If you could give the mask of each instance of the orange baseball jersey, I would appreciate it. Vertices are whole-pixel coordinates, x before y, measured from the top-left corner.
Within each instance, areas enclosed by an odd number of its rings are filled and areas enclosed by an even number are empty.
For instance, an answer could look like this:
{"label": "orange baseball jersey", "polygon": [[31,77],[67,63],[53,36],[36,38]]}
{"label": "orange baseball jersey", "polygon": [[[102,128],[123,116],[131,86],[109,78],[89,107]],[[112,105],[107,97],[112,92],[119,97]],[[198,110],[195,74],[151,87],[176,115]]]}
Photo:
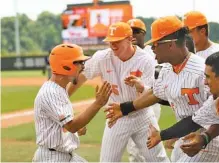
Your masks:
{"label": "orange baseball jersey", "polygon": [[210,47],[202,51],[197,52],[196,55],[197,55],[205,59],[212,54],[219,51],[219,44],[213,43]]}
{"label": "orange baseball jersey", "polygon": [[205,60],[200,57],[192,54],[188,60],[184,68],[177,74],[173,71],[173,67],[169,64],[165,64],[161,71],[157,80],[155,81],[153,89],[154,93],[158,98],[169,101],[170,104],[175,113],[177,120],[179,120],[189,116],[193,115],[193,113],[199,109],[207,99],[207,94],[204,83],[204,79],[205,77],[204,72],[205,66],[204,61]]}

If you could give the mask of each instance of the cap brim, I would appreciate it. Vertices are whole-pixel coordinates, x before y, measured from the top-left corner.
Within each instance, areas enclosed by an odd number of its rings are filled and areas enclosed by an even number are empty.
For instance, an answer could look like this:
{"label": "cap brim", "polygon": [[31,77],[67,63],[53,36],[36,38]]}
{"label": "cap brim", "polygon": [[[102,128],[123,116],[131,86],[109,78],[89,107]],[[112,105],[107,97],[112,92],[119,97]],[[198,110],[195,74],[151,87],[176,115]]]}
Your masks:
{"label": "cap brim", "polygon": [[76,61],[86,61],[91,58],[87,56],[81,56],[77,58],[73,61],[75,62]]}
{"label": "cap brim", "polygon": [[156,39],[152,39],[146,42],[144,45],[148,45],[154,42],[159,40],[160,38]]}
{"label": "cap brim", "polygon": [[131,26],[131,28],[136,29],[142,30],[142,31],[146,32],[146,29],[140,28],[141,27]]}
{"label": "cap brim", "polygon": [[152,39],[148,41],[144,44],[145,46],[155,42],[163,38],[164,37],[165,37],[164,35],[163,37],[155,38],[157,39]]}
{"label": "cap brim", "polygon": [[102,41],[105,42],[114,42],[122,40],[126,38],[127,37],[107,37]]}
{"label": "cap brim", "polygon": [[190,26],[183,25],[189,28],[189,30],[191,30],[197,27],[202,26],[208,24],[205,22],[201,23],[196,25]]}

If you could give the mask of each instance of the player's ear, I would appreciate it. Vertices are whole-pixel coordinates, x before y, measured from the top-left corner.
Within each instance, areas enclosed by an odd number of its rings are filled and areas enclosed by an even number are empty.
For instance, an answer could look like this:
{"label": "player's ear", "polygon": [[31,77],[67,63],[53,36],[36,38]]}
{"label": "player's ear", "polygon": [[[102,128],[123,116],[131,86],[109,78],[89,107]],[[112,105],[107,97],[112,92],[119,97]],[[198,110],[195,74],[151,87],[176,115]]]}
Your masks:
{"label": "player's ear", "polygon": [[205,28],[201,28],[200,31],[200,32],[202,35],[206,35],[206,29]]}

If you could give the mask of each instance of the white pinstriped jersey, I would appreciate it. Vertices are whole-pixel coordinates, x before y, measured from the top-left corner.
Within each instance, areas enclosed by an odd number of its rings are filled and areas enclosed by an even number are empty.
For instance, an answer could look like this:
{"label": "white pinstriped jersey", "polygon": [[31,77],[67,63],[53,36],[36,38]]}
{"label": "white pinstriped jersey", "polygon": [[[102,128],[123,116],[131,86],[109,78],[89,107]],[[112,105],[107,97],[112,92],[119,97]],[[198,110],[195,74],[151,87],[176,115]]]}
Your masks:
{"label": "white pinstriped jersey", "polygon": [[35,99],[34,106],[35,127],[36,129],[36,141],[37,145],[47,148],[52,148],[57,151],[70,153],[71,152],[78,147],[79,143],[79,139],[77,133],[73,134],[64,129],[63,126],[74,118],[72,104],[69,98],[67,91],[54,82],[48,81],[43,84],[38,93]]}
{"label": "white pinstriped jersey", "polygon": [[219,118],[218,107],[219,105],[218,101],[219,101],[218,99],[216,100],[213,99],[213,95],[211,95],[208,99],[198,111],[196,111],[192,118],[194,122],[198,124],[207,129],[208,129],[209,126],[213,124],[219,124]]}
{"label": "white pinstriped jersey", "polygon": [[219,51],[219,44],[213,43],[210,47],[202,51],[197,52],[196,55],[197,55],[205,59],[212,54]]}
{"label": "white pinstriped jersey", "polygon": [[153,58],[145,53],[143,50],[138,47],[137,46],[135,54],[129,60],[124,62],[114,55],[111,49],[109,48],[105,50],[101,50],[96,52],[91,59],[86,62],[85,65],[84,75],[85,75],[87,79],[91,79],[97,76],[101,76],[103,80],[105,80],[112,84],[112,94],[110,97],[109,102],[116,102],[120,103],[128,101],[133,100],[137,97],[137,93],[134,87],[133,88],[125,84],[124,79],[130,75],[134,75],[141,78],[141,79],[144,83],[144,85],[148,87],[152,87],[154,79],[155,62]]}
{"label": "white pinstriped jersey", "polygon": [[[152,56],[152,58],[156,59],[155,58],[155,54],[153,52],[153,50],[152,50],[150,45],[148,45],[144,47],[144,51],[145,51]],[[156,63],[157,65],[157,61],[155,59]]]}
{"label": "white pinstriped jersey", "polygon": [[199,109],[207,99],[207,94],[205,90],[204,79],[205,77],[204,72],[205,66],[204,61],[205,60],[200,57],[192,54],[191,55],[187,62],[185,66],[179,74],[176,74],[173,70],[172,66],[169,64],[165,64],[163,68],[162,68],[158,78],[154,83],[153,91],[155,95],[156,96],[161,99],[169,101],[169,102],[175,113],[177,120],[179,120],[187,117],[193,115],[193,113]]}

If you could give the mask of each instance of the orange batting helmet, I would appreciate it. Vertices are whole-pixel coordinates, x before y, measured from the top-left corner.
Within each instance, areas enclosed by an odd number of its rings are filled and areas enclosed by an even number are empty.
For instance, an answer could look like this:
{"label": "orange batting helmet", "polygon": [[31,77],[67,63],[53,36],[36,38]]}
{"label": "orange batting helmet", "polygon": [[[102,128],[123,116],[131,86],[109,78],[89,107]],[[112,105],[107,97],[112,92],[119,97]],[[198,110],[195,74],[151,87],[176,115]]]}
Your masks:
{"label": "orange batting helmet", "polygon": [[85,61],[89,59],[89,57],[85,56],[84,56],[82,48],[80,46],[73,44],[60,44],[53,48],[50,54],[49,60],[52,72],[55,74],[65,75],[69,76],[74,74],[76,71],[76,67],[74,64],[74,62],[79,61]]}

